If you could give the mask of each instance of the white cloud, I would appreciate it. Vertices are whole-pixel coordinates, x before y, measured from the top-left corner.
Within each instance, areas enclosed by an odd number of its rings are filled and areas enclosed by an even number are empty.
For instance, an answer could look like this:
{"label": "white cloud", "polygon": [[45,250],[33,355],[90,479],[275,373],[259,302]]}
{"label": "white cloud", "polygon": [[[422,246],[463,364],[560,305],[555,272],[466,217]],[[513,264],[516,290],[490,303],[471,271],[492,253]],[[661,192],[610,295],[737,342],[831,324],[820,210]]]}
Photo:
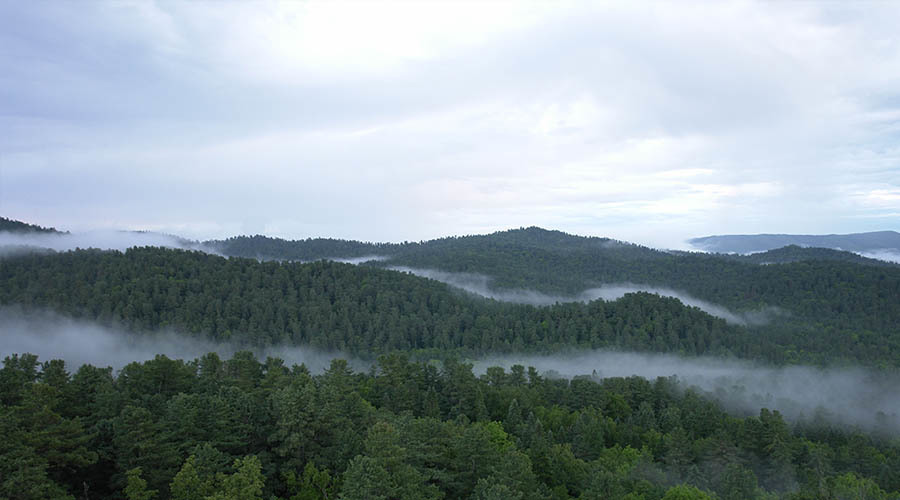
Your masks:
{"label": "white cloud", "polygon": [[0,138],[0,213],[48,225],[78,229],[106,226],[161,228],[195,237],[221,237],[235,231],[273,231],[288,237],[319,235],[382,240],[415,239],[536,224],[571,231],[673,246],[691,235],[732,232],[852,232],[896,225],[900,89],[900,9],[890,3],[865,5],[730,3],[588,4],[366,2],[151,3],[3,5],[0,69],[9,76],[0,86],[9,110],[0,121],[7,134]]}

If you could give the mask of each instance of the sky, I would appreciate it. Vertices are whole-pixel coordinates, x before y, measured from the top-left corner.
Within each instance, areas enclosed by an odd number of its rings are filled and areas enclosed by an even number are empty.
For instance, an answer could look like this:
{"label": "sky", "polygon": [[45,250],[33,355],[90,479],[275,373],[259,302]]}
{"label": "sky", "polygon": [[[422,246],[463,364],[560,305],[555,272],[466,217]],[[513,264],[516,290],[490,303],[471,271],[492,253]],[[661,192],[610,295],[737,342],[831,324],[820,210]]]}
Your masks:
{"label": "sky", "polygon": [[785,233],[821,234],[900,229],[900,29],[899,2],[394,2],[97,2],[0,0],[0,216],[76,231],[120,229],[154,230],[200,239],[259,233],[288,238],[334,237],[374,241],[410,241],[536,225],[582,235],[605,236],[659,247],[680,248],[686,238],[714,234]]}

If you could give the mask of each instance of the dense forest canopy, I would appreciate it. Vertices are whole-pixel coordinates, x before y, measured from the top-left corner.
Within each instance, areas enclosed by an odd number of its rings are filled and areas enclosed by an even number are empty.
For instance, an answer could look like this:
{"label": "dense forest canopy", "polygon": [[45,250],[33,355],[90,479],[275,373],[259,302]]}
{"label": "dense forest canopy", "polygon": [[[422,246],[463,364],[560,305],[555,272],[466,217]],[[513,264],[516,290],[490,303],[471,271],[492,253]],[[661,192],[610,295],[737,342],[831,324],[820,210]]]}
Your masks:
{"label": "dense forest canopy", "polygon": [[[491,367],[478,374],[460,359],[493,353],[550,353],[597,348],[722,356],[774,363],[857,364],[886,368],[900,367],[900,267],[833,250],[790,247],[748,257],[659,251],[613,240],[529,228],[478,236],[447,238],[419,243],[381,244],[329,239],[288,241],[258,236],[203,243],[218,253],[151,247],[12,254],[0,260],[0,305],[62,314],[145,333],[168,329],[189,337],[246,346],[299,345],[346,352],[377,361],[368,372],[354,372],[339,359],[320,375],[271,357],[261,362],[245,351],[223,361],[215,353],[184,361],[164,357],[129,364],[118,372],[89,365],[75,367],[23,353],[7,356],[0,372],[0,429],[8,440],[0,455],[0,498],[181,499],[367,499],[371,498],[552,499],[727,499],[900,498],[900,451],[895,434],[897,415],[880,414],[867,432],[829,425],[827,416],[817,412],[789,423],[776,411],[764,408],[754,415],[727,413],[720,402],[725,394],[687,390],[674,379],[551,377],[523,366]],[[540,307],[483,299],[434,280],[387,269],[396,265],[482,275],[497,289],[526,289],[571,295],[604,283],[636,283],[670,287],[745,314],[777,310],[759,321],[733,325],[673,298],[632,292],[617,300],[561,303]],[[321,260],[380,257],[361,266]]]}
{"label": "dense forest canopy", "polygon": [[[428,350],[476,352],[552,351],[563,347],[616,348],[690,354],[720,354],[779,363],[848,360],[896,365],[899,339],[896,324],[900,278],[895,270],[858,265],[852,275],[840,263],[816,262],[792,265],[793,274],[778,274],[785,266],[754,266],[707,258],[726,269],[752,269],[759,273],[732,277],[733,295],[750,304],[765,304],[763,296],[790,311],[761,326],[732,325],[673,299],[645,293],[630,294],[615,302],[565,303],[542,308],[468,297],[439,282],[389,270],[324,261],[310,263],[262,262],[251,259],[228,259],[200,252],[155,248],[138,248],[123,252],[88,250],[48,254],[32,254],[6,259],[0,273],[0,303],[49,308],[78,317],[119,322],[139,331],[172,326],[191,335],[263,345],[287,343],[341,350],[360,355],[398,350]],[[711,290],[728,290],[725,280],[707,284]],[[837,286],[841,295],[826,293]]]}
{"label": "dense forest canopy", "polygon": [[712,396],[679,389],[667,378],[549,379],[526,367],[492,368],[477,377],[469,365],[449,359],[441,363],[412,362],[402,354],[383,356],[369,373],[355,373],[338,359],[323,374],[313,375],[302,366],[288,367],[273,357],[260,362],[244,351],[225,361],[213,353],[188,362],[159,356],[148,362],[129,364],[115,376],[110,370],[84,365],[72,374],[61,360],[40,361],[29,355],[7,357],[0,372],[0,426],[6,439],[0,453],[0,496],[9,498],[178,499],[452,499],[770,499],[897,499],[900,491],[900,447],[894,438],[830,427],[814,419],[790,426],[777,411],[761,410],[757,415],[737,418],[724,412]]}

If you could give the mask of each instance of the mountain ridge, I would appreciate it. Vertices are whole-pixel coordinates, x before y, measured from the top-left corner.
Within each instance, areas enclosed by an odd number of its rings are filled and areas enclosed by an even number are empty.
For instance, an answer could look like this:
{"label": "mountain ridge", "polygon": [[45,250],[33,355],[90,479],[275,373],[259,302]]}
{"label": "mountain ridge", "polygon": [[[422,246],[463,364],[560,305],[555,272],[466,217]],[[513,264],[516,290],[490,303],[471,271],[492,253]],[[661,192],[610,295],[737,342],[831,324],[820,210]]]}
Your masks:
{"label": "mountain ridge", "polygon": [[890,230],[857,233],[816,235],[782,234],[771,234],[767,233],[751,235],[744,234],[736,235],[714,235],[689,239],[688,243],[702,250],[723,253],[748,253],[766,251],[791,245],[826,248],[848,251],[861,252],[880,250],[895,250],[900,252],[900,233]]}

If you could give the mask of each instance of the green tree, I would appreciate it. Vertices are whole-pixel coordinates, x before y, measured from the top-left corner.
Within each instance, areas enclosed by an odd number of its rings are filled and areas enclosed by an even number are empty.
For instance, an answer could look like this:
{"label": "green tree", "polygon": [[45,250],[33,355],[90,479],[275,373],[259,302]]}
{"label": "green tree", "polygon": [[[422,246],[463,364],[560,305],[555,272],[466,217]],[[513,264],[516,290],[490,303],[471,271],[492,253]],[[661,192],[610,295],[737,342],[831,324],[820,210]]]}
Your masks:
{"label": "green tree", "polygon": [[687,485],[678,485],[672,487],[667,490],[662,500],[713,500],[713,497],[707,493],[695,487]]}
{"label": "green tree", "polygon": [[128,500],[151,500],[156,497],[158,492],[155,490],[147,490],[147,482],[141,478],[141,467],[136,467],[126,472],[127,483],[124,492]]}

